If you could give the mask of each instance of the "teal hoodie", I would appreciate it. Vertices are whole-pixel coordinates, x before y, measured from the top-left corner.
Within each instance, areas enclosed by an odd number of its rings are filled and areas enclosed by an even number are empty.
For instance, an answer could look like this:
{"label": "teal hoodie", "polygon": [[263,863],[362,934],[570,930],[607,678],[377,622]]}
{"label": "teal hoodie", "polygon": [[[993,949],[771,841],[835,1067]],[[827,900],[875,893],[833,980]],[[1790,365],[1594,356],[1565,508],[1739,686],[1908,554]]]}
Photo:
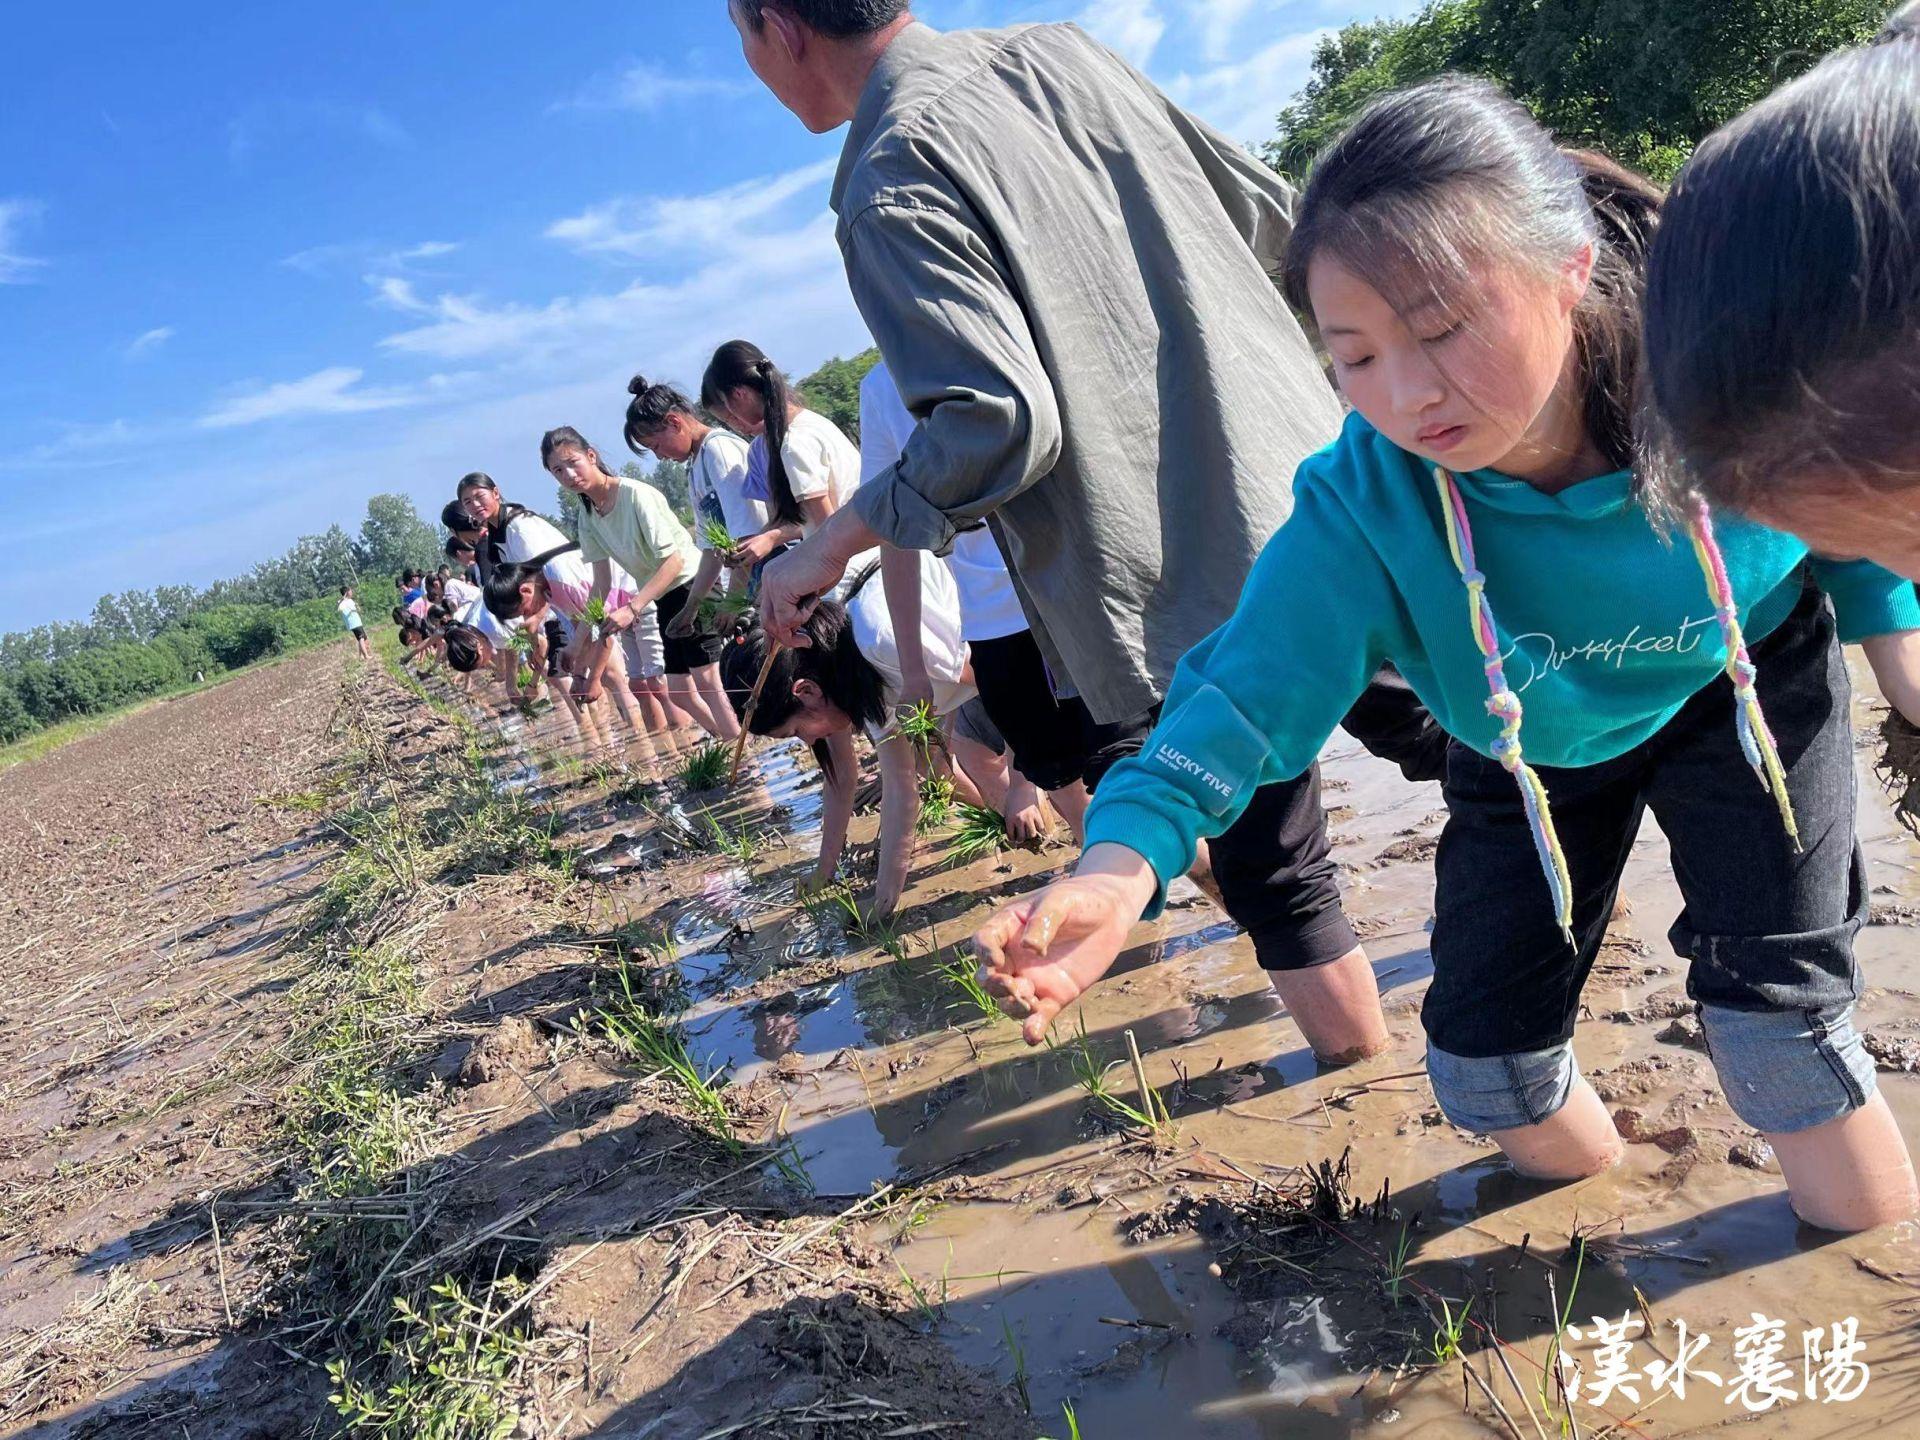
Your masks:
{"label": "teal hoodie", "polygon": [[[1464,585],[1449,551],[1432,467],[1394,445],[1356,413],[1334,444],[1303,462],[1295,478],[1295,512],[1264,548],[1231,620],[1184,656],[1168,692],[1161,721],[1140,755],[1116,766],[1103,781],[1087,821],[1087,842],[1123,844],[1147,859],[1164,885],[1191,867],[1198,841],[1228,829],[1258,787],[1303,773],[1384,662],[1395,665],[1447,733],[1486,756],[1498,734]],[[1538,766],[1583,767],[1613,759],[1652,738],[1697,693],[1725,673],[1726,651],[1704,576],[1686,539],[1664,543],[1632,497],[1629,471],[1600,476],[1552,495],[1494,471],[1457,476],[1503,648],[1508,683],[1524,702],[1523,751]],[[1791,536],[1726,516],[1715,526],[1750,645],[1777,629],[1797,602],[1809,551]],[[1814,561],[1815,577],[1833,600],[1845,641],[1920,627],[1915,586],[1868,562]],[[1726,744],[1739,744],[1730,715]]]}

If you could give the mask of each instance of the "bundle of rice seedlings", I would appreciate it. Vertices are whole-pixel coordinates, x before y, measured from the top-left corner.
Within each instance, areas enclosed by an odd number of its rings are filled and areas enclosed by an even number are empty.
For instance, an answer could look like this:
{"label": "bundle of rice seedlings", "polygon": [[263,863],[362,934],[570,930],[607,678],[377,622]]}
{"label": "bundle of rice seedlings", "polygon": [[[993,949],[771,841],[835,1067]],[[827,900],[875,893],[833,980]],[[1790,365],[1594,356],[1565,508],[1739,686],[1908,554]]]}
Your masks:
{"label": "bundle of rice seedlings", "polygon": [[1920,837],[1920,730],[1897,711],[1889,713],[1880,733],[1884,748],[1875,769],[1893,800],[1896,815],[1908,831]]}

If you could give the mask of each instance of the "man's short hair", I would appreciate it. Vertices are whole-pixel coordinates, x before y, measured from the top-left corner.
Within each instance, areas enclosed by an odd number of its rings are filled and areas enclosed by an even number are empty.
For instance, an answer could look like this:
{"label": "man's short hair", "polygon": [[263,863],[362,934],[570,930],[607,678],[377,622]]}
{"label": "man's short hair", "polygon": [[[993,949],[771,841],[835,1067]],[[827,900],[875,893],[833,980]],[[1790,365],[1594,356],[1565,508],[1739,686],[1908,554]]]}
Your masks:
{"label": "man's short hair", "polygon": [[877,32],[908,12],[911,0],[731,0],[741,18],[757,32],[764,25],[764,12],[771,5],[783,10],[822,35],[834,39],[852,38]]}

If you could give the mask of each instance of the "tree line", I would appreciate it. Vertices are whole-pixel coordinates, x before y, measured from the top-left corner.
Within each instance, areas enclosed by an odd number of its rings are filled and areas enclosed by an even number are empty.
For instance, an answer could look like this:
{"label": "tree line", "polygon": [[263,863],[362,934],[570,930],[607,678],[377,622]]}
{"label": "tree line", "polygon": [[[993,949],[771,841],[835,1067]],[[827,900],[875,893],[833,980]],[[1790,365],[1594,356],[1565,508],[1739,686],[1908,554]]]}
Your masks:
{"label": "tree line", "polygon": [[302,537],[285,554],[203,589],[173,584],[101,596],[87,622],[58,622],[0,636],[0,743],[9,743],[48,725],[117,708],[191,684],[198,675],[212,675],[324,640],[339,632],[338,587],[370,576],[365,605],[377,619],[394,575],[409,568],[429,570],[443,561],[443,540],[403,495],[372,496],[357,535],[336,525],[319,535]]}

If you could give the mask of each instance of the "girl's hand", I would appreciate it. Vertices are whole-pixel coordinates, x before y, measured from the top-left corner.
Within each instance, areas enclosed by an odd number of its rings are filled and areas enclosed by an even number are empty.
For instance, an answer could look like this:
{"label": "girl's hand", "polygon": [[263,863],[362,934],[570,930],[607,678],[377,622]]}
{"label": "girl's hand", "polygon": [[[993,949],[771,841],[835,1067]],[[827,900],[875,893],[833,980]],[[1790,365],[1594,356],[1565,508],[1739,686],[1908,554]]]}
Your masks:
{"label": "girl's hand", "polygon": [[1023,777],[1017,777],[1007,793],[1005,821],[1008,837],[1016,846],[1031,847],[1045,839],[1051,827],[1040,801],[1037,789]]}
{"label": "girl's hand", "polygon": [[603,635],[608,636],[618,635],[631,627],[636,621],[636,615],[631,605],[623,605],[610,611],[602,627]]}
{"label": "girl's hand", "polygon": [[748,537],[738,542],[732,551],[727,552],[727,564],[734,567],[750,567],[766,560],[781,543],[778,531],[766,531]]}
{"label": "girl's hand", "polygon": [[1151,868],[1141,856],[1119,845],[1101,844],[1087,851],[1075,874],[999,911],[973,937],[985,988],[1001,999],[1001,1008],[1015,1018],[1024,1019],[1023,1035],[1028,1045],[1038,1045],[1061,1010],[1107,973],[1158,884]]}
{"label": "girl's hand", "polygon": [[898,909],[904,889],[904,876],[882,875],[876,879],[872,902],[868,915],[870,920],[886,920],[892,917]]}
{"label": "girl's hand", "polygon": [[591,704],[602,698],[603,691],[600,682],[589,674],[577,680],[572,692],[573,698],[580,704]]}
{"label": "girl's hand", "polygon": [[895,702],[894,711],[896,719],[910,715],[919,705],[924,704],[931,710],[934,699],[932,683],[925,669],[921,667],[917,669],[904,669],[900,690]]}
{"label": "girl's hand", "polygon": [[833,872],[821,869],[815,871],[801,878],[796,885],[796,899],[803,903],[816,898],[833,888],[837,879]]}
{"label": "girl's hand", "polygon": [[1906,631],[1867,638],[1861,645],[1884,697],[1909,723],[1920,726],[1920,631]]}

